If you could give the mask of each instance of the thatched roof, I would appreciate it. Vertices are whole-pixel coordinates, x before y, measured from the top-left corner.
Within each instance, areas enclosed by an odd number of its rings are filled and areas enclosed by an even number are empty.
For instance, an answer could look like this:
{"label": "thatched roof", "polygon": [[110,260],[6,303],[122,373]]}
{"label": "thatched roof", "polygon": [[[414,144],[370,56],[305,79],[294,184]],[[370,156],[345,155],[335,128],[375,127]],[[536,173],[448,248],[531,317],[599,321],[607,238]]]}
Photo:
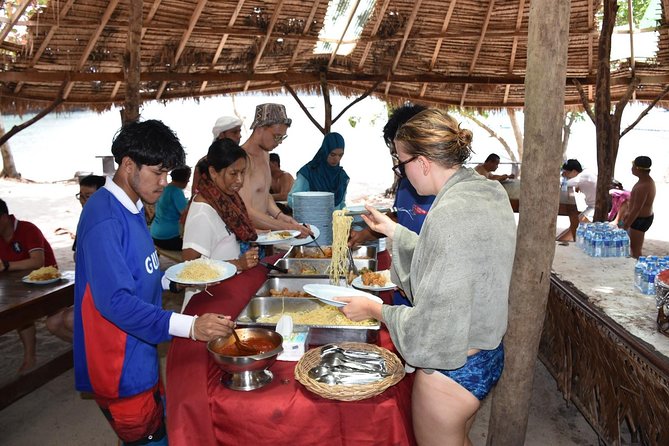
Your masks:
{"label": "thatched roof", "polygon": [[[363,92],[374,87],[373,95],[396,102],[402,100],[480,108],[523,107],[529,0],[377,0],[356,41],[355,49],[347,56],[313,53],[328,10],[328,0],[144,0],[141,45],[141,92],[143,100],[158,100],[227,94],[235,92],[282,89],[286,83],[296,90],[318,89],[323,76],[330,87],[346,93]],[[7,113],[42,109],[56,98],[64,87],[65,107],[83,107],[101,110],[125,102],[124,59],[128,29],[130,0],[51,0],[46,8],[30,17],[28,38],[23,45],[2,42],[4,68],[0,72],[0,111]],[[580,105],[579,94],[573,81],[578,80],[592,100],[596,76],[598,31],[596,16],[601,0],[572,0],[566,95],[566,105]],[[642,80],[635,98],[650,101],[669,83],[669,34],[666,21],[669,0],[662,0],[661,43],[656,61],[635,64],[634,72]],[[623,95],[631,77],[628,63],[613,71],[613,99]],[[369,0],[349,0],[341,3],[363,3]],[[341,35],[329,44],[337,48]]]}

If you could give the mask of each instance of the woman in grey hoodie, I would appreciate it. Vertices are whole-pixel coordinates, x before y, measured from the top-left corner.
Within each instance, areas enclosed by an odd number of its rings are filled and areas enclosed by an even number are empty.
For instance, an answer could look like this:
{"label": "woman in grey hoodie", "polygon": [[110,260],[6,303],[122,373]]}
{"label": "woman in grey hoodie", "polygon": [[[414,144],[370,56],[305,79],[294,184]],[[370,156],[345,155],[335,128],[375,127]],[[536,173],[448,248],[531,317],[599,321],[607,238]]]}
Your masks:
{"label": "woman in grey hoodie", "polygon": [[422,445],[470,445],[468,434],[480,404],[501,376],[504,359],[502,340],[507,327],[508,293],[515,249],[515,221],[508,197],[499,182],[488,180],[463,165],[470,156],[472,133],[459,127],[458,123],[443,110],[429,109],[418,114],[399,129],[395,138],[398,162],[394,169],[397,175],[407,177],[420,195],[437,195],[419,236],[368,206],[371,215],[363,217],[370,228],[393,239],[393,257],[392,276],[413,303],[414,307],[382,305],[365,299],[339,298],[348,303],[342,310],[352,321],[372,317],[385,323],[398,350],[408,364],[418,369],[413,387],[412,412],[416,440]]}

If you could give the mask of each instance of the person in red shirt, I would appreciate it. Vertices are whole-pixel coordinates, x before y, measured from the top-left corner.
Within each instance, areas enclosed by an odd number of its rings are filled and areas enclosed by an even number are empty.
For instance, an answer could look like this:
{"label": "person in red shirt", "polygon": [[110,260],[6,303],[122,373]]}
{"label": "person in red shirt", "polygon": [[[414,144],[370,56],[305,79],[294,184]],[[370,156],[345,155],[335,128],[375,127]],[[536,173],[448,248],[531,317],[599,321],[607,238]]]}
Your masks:
{"label": "person in red shirt", "polygon": [[[0,199],[0,272],[25,270],[30,271],[45,266],[57,266],[53,250],[40,230],[32,223],[19,220],[9,213],[6,202]],[[18,330],[19,336],[23,344],[24,352],[24,359],[18,371],[19,374],[25,373],[36,365],[36,331],[34,322]]]}

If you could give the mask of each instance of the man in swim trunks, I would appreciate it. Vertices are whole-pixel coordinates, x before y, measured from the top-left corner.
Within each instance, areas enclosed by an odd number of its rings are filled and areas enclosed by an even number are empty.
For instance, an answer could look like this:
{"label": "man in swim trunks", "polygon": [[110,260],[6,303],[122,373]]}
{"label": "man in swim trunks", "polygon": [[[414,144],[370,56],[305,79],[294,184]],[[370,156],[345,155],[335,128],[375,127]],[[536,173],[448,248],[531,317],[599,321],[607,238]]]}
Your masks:
{"label": "man in swim trunks", "polygon": [[637,258],[642,255],[642,248],[644,241],[645,232],[649,229],[652,224],[654,216],[653,211],[653,204],[656,193],[656,189],[654,181],[650,175],[652,160],[646,156],[638,156],[634,161],[632,167],[632,174],[638,177],[638,181],[632,189],[626,213],[620,219],[619,226],[628,231],[630,239],[630,248],[632,257]]}

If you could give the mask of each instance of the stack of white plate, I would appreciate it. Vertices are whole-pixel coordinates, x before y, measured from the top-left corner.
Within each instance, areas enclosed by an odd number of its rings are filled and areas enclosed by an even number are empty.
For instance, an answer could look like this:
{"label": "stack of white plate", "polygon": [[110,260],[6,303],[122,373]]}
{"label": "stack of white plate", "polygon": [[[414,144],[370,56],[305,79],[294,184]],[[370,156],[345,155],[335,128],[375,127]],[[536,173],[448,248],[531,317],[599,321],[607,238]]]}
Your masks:
{"label": "stack of white plate", "polygon": [[293,195],[293,216],[298,222],[313,225],[320,229],[320,236],[318,240],[320,245],[332,245],[332,214],[334,210],[334,194],[329,192],[298,192]]}

